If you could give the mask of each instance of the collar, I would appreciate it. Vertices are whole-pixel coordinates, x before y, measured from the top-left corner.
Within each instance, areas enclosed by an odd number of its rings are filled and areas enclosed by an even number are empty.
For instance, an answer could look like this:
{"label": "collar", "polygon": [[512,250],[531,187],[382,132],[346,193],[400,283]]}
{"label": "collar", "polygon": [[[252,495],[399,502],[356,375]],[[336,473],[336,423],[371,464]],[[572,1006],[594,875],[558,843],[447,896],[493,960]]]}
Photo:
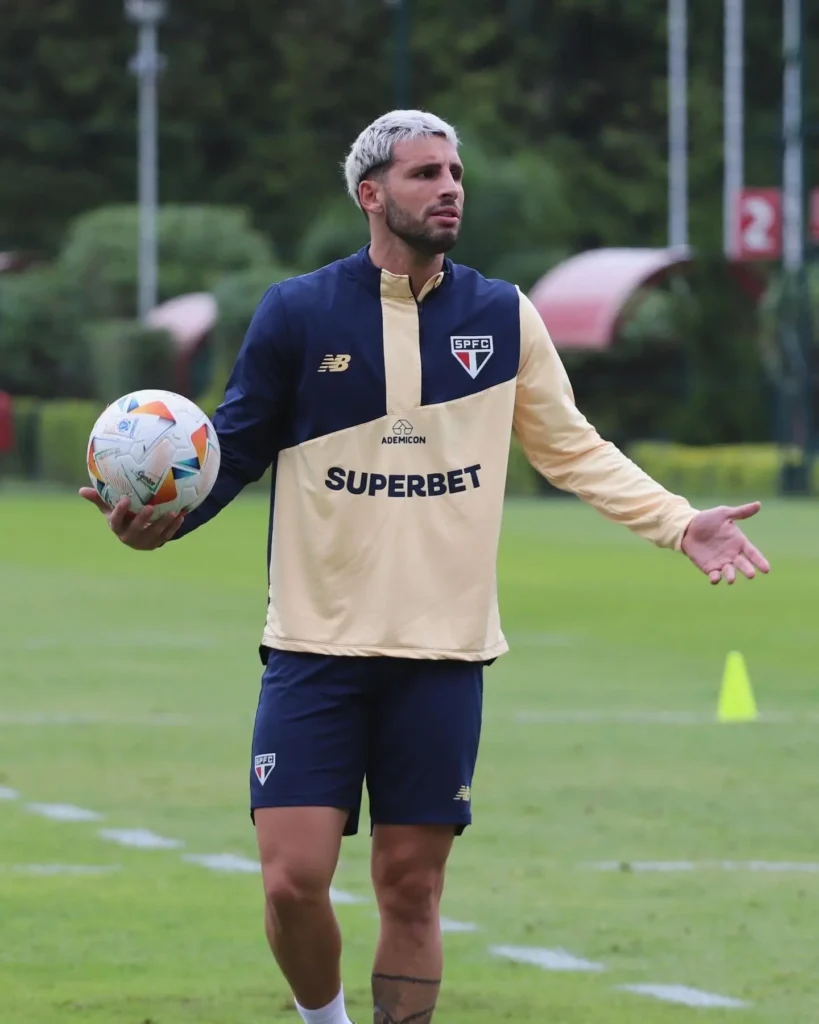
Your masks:
{"label": "collar", "polygon": [[[356,276],[363,280],[370,290],[381,296],[415,301],[410,284],[410,278],[406,275],[396,275],[374,265],[369,254],[369,243],[349,258],[349,265]],[[452,272],[452,262],[445,256],[443,270],[432,277],[425,285],[416,301],[421,302],[434,290],[440,287]]]}

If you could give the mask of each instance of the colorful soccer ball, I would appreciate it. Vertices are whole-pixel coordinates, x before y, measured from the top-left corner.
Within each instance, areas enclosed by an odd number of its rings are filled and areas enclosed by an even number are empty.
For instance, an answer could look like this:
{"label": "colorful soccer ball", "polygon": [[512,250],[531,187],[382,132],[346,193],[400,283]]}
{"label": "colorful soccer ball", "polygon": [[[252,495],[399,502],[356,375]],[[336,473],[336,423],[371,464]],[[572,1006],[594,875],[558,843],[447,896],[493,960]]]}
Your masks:
{"label": "colorful soccer ball", "polygon": [[112,507],[123,497],[129,497],[131,510],[134,514],[147,505],[153,508],[152,520],[168,512],[188,512],[197,507],[209,494],[215,482],[220,464],[220,448],[215,430],[207,415],[187,398],[168,391],[150,389],[136,391],[122,397],[107,407],[96,422],[90,436],[87,451],[87,463],[91,481],[106,504]]}

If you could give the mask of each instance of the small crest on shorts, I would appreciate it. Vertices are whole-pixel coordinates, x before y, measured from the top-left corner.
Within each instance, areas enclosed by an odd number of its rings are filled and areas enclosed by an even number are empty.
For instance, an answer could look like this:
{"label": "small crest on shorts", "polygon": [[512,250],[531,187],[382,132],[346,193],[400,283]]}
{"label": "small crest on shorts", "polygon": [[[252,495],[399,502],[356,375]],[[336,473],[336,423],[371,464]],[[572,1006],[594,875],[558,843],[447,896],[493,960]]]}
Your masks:
{"label": "small crest on shorts", "polygon": [[273,753],[256,755],[254,761],[254,768],[255,774],[261,784],[264,785],[269,775],[275,766],[277,754]]}

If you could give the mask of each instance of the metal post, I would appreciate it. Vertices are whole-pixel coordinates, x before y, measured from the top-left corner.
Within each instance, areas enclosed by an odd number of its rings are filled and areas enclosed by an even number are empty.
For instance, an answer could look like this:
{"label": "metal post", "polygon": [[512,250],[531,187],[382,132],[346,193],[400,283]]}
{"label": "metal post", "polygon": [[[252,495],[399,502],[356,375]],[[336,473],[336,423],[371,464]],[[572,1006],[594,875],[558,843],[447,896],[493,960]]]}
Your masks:
{"label": "metal post", "polygon": [[688,245],[688,154],[687,95],[688,91],[687,74],[687,0],[669,0],[668,7],[668,214],[668,242],[671,247],[683,247]]}
{"label": "metal post", "polygon": [[407,109],[410,105],[410,87],[409,0],[385,0],[386,5],[394,9],[394,47],[393,58],[395,105],[397,109]]}
{"label": "metal post", "polygon": [[158,288],[156,223],[158,195],[157,82],[164,63],[157,50],[157,27],[164,14],[164,0],[125,0],[126,15],[139,26],[139,46],[137,55],[131,61],[130,68],[137,77],[139,84],[138,115],[139,126],[138,185],[139,219],[139,270],[138,315],[143,322],[157,303]]}
{"label": "metal post", "polygon": [[736,200],[744,185],[744,0],[725,0],[724,5],[724,174],[723,205],[723,251],[728,260],[735,255],[736,235]]}
{"label": "metal post", "polygon": [[782,468],[782,490],[792,493],[808,493],[811,489],[813,449],[813,372],[811,312],[805,261],[805,194],[804,151],[805,129],[803,106],[804,11],[802,0],[783,0],[783,49],[784,65],[782,121],[783,145],[782,185],[783,199],[783,283],[779,324],[780,346],[785,369],[784,392],[786,423],[784,441],[799,450],[800,460],[797,464],[785,463]]}
{"label": "metal post", "polygon": [[787,274],[797,274],[804,265],[804,179],[802,87],[802,0],[784,0],[783,37],[784,60],[783,103],[783,134],[784,150],[783,173],[783,262]]}

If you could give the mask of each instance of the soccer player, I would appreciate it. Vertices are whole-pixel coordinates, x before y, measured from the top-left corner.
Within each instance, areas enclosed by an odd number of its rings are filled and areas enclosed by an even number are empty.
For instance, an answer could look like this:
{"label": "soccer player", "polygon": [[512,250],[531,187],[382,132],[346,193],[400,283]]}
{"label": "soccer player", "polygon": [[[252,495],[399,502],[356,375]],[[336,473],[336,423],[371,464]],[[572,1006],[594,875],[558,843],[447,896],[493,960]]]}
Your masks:
{"label": "soccer player", "polygon": [[456,130],[429,112],[397,110],[378,118],[355,139],[345,164],[347,189],[369,222],[370,243],[346,259],[270,287],[253,317],[214,420],[223,455],[218,479],[208,499],[188,516],[149,523],[150,508],[128,520],[125,501],[109,510],[90,487],[80,493],[103,510],[114,533],[132,549],[152,550],[205,524],[272,464],[274,481],[268,549],[269,601],[260,652],[264,666],[253,741],[249,799],[261,859],[268,941],[305,1024],[348,1024],[340,970],[341,937],[329,894],[343,836],[356,832],[364,781],[370,797],[372,881],[381,918],[372,983],[375,1024],[431,1022],[443,974],[439,906],[452,841],[471,823],[471,783],[478,750],[484,667],[507,650],[497,607],[495,573],[510,437],[514,428],[533,466],[546,478],[658,547],[681,551],[714,583],[770,571],[768,563],[734,523],[757,513],[760,503],[699,511],[655,482],[598,433],[577,409],[564,368],[543,322],[527,297],[513,284],[489,279],[444,257],[457,241],[464,208],[463,169]]}

